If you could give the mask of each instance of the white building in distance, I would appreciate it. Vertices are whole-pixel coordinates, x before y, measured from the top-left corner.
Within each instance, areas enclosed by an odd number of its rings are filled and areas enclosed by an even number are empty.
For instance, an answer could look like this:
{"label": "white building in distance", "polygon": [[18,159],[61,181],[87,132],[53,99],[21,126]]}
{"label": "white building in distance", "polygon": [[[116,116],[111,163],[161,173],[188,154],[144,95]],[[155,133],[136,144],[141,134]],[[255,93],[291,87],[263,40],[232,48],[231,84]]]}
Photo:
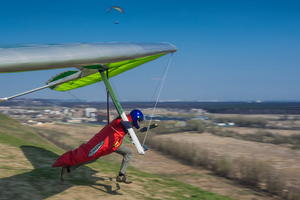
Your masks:
{"label": "white building in distance", "polygon": [[95,117],[95,112],[96,114],[97,110],[96,108],[86,108],[85,111],[85,116],[88,117]]}

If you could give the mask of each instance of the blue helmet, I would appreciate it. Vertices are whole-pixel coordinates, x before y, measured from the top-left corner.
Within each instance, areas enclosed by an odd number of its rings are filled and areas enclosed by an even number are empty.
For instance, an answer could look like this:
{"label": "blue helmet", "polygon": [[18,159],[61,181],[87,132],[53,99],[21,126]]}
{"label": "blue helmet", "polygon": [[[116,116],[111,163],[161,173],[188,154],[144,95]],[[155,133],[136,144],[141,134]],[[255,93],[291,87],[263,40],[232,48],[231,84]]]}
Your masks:
{"label": "blue helmet", "polygon": [[138,120],[143,121],[144,121],[144,117],[143,113],[139,110],[137,109],[135,109],[130,112],[130,116],[131,116],[133,121],[133,125],[138,129],[140,128],[138,124]]}

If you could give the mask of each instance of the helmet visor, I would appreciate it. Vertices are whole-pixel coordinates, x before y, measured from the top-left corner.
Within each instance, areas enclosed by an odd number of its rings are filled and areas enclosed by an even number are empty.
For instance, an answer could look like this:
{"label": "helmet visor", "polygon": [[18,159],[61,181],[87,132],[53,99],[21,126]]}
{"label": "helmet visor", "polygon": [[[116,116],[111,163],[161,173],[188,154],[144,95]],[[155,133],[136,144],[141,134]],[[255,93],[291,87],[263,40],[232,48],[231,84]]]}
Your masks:
{"label": "helmet visor", "polygon": [[137,118],[138,126],[140,126],[144,123],[144,119],[140,118],[138,120]]}

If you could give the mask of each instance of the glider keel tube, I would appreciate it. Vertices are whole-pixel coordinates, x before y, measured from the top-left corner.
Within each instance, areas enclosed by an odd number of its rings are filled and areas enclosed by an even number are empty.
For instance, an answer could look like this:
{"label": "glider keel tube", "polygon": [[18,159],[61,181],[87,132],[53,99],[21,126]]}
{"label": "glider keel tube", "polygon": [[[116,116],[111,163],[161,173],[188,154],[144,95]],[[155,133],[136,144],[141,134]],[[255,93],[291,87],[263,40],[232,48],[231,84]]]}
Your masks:
{"label": "glider keel tube", "polygon": [[0,102],[2,102],[8,100],[7,96],[6,98],[0,98]]}
{"label": "glider keel tube", "polygon": [[[117,110],[123,121],[129,121],[119,102],[108,80],[105,73],[104,74],[104,70],[99,70],[99,71],[109,93]],[[145,153],[133,129],[134,128],[129,128],[128,131],[139,153],[140,154],[144,155]]]}

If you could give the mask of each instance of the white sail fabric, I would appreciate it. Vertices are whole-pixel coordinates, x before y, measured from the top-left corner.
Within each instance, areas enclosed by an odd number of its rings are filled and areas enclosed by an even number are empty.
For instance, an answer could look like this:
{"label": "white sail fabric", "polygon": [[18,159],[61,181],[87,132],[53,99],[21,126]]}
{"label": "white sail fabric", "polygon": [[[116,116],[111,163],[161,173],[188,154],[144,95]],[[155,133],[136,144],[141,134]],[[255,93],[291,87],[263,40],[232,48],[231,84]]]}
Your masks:
{"label": "white sail fabric", "polygon": [[154,55],[165,53],[174,53],[177,49],[174,45],[167,43],[92,43],[80,44],[66,44],[44,45],[33,45],[11,46],[0,46],[0,73],[7,72],[14,72],[25,71],[40,70],[75,67],[111,63]]}

